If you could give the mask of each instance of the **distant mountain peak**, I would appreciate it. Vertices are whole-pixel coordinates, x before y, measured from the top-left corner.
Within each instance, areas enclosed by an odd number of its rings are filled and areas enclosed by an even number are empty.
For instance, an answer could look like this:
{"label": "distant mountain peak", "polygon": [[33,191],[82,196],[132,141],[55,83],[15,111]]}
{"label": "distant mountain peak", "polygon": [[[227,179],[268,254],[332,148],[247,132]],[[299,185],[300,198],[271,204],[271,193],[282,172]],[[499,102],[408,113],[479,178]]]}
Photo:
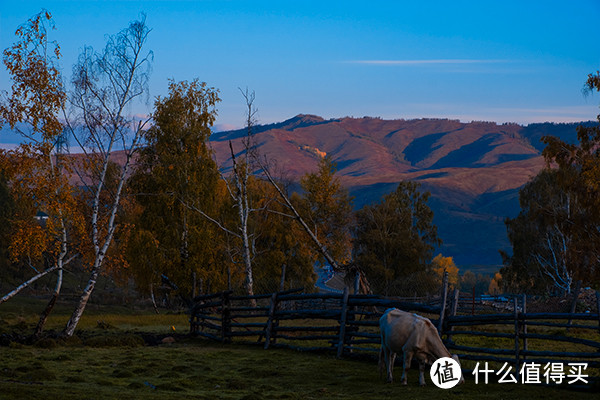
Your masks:
{"label": "distant mountain peak", "polygon": [[326,120],[321,117],[317,115],[311,114],[302,114],[302,113],[297,115],[291,119],[289,120],[296,119],[300,119],[309,122],[313,122],[318,123],[323,122]]}
{"label": "distant mountain peak", "polygon": [[298,128],[319,124],[327,122],[321,117],[316,115],[306,114],[299,114],[294,117],[276,125],[280,125],[280,129],[292,130]]}
{"label": "distant mountain peak", "polygon": [[[319,116],[307,114],[299,114],[282,122],[260,125],[255,125],[253,128],[253,133],[257,134],[271,130],[280,129],[290,131],[296,129],[329,122]],[[239,139],[247,134],[247,128],[238,129],[229,131],[215,132],[211,135],[211,141],[223,141]]]}

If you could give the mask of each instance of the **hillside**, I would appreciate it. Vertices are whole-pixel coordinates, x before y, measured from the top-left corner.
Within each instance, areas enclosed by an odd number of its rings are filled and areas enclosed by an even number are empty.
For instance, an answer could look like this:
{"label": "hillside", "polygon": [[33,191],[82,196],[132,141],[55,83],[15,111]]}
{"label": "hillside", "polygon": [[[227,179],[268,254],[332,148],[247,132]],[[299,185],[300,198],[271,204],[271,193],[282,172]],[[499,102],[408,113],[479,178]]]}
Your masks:
{"label": "hillside", "polygon": [[[541,153],[545,145],[539,140],[545,135],[557,136],[568,142],[576,142],[576,123],[560,124],[550,123],[522,125],[487,122],[463,123],[459,121],[443,119],[385,120],[377,118],[346,118],[326,120],[315,115],[299,115],[283,122],[255,127],[254,139],[261,154],[274,162],[276,175],[297,182],[301,176],[316,169],[321,156],[330,155],[337,164],[339,177],[354,197],[355,208],[379,201],[383,195],[393,191],[401,180],[416,180],[432,194],[429,204],[435,213],[434,221],[444,244],[439,250],[446,256],[453,256],[457,265],[489,271],[496,270],[502,261],[498,249],[510,250],[504,223],[505,217],[514,217],[519,213],[518,190],[545,165]],[[243,150],[241,140],[246,134],[246,129],[214,133],[209,140],[218,163],[226,173],[231,167],[229,140],[238,154]],[[113,158],[118,164],[123,162],[123,152],[116,151]],[[0,143],[10,137],[11,131],[0,131]]]}
{"label": "hillside", "polygon": [[[453,256],[458,266],[484,266],[483,270],[491,271],[501,264],[498,249],[509,249],[504,223],[504,219],[519,214],[518,190],[544,166],[540,137],[551,134],[573,142],[576,138],[576,124],[534,124],[527,126],[486,122],[463,123],[459,121],[435,119],[401,120],[384,120],[376,118],[347,118],[327,120],[314,115],[299,115],[284,122],[256,127],[254,139],[261,154],[275,161],[278,171],[290,179],[296,180],[308,171],[315,171],[320,156],[330,155],[337,164],[339,177],[355,198],[355,208],[379,201],[381,196],[394,190],[400,181],[409,179],[421,182],[422,188],[431,192],[430,205],[435,213],[435,222],[444,243],[440,250],[446,256]],[[246,134],[245,129],[212,134],[210,141],[218,162],[226,170],[232,166],[228,141],[232,141],[235,151],[242,151],[241,139]]]}

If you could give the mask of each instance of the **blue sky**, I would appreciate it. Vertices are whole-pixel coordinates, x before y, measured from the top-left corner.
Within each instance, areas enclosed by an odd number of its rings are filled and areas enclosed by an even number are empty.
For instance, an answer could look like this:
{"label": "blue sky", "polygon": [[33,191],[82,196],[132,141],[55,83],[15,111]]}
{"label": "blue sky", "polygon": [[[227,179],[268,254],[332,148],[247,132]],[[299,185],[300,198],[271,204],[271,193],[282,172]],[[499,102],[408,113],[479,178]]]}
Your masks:
{"label": "blue sky", "polygon": [[[85,44],[101,49],[107,34],[115,34],[144,11],[152,31],[147,45],[155,53],[150,91],[152,97],[166,94],[168,79],[187,80],[198,78],[219,89],[222,97],[217,121],[218,127],[236,127],[244,124],[244,102],[237,87],[255,90],[259,122],[267,123],[284,120],[300,113],[317,114],[325,118],[375,116],[388,119],[430,117],[524,123],[547,121],[576,121],[593,119],[598,113],[599,95],[583,96],[582,90],[587,74],[600,69],[600,35],[597,24],[600,13],[600,1],[458,1],[259,1],[0,1],[0,46],[3,50],[14,42],[14,30],[43,7],[53,14],[57,29],[53,34],[63,50],[62,68],[67,78],[78,53]],[[10,84],[3,66],[0,70],[0,89],[7,90]],[[138,105],[134,112],[149,113],[151,105]]]}

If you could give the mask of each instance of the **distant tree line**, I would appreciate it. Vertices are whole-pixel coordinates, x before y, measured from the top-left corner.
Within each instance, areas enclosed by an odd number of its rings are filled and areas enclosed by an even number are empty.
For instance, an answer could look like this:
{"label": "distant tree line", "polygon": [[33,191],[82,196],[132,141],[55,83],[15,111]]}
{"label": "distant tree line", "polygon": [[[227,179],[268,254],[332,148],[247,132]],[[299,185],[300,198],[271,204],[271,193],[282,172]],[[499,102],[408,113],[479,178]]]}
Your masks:
{"label": "distant tree line", "polygon": [[[577,128],[577,143],[568,143],[552,135],[541,138],[546,145],[543,154],[547,167],[522,188],[520,192],[521,213],[516,217],[506,220],[508,236],[513,248],[512,254],[503,253],[504,267],[501,272],[505,289],[541,293],[570,293],[579,279],[585,285],[600,287],[600,125],[586,123]],[[588,75],[586,87],[589,92],[600,91],[600,73]]]}

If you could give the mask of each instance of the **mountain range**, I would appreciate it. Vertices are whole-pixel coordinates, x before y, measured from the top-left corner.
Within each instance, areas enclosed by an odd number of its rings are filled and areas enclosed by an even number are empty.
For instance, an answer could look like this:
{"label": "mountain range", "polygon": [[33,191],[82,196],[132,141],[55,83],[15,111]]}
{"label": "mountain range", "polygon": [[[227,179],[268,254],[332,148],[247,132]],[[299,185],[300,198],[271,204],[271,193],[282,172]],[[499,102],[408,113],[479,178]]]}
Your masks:
{"label": "mountain range", "polygon": [[[301,114],[283,122],[254,127],[253,140],[260,154],[275,162],[276,167],[286,178],[296,182],[305,174],[316,170],[320,158],[328,154],[337,165],[337,175],[353,197],[355,208],[380,201],[382,196],[393,191],[401,180],[412,180],[421,183],[421,189],[431,192],[429,205],[435,213],[434,221],[443,244],[437,251],[446,256],[452,256],[459,267],[493,273],[502,263],[499,250],[511,251],[504,223],[505,218],[516,216],[520,210],[518,199],[519,189],[545,166],[541,153],[545,145],[539,139],[545,135],[557,136],[568,142],[576,142],[576,123],[547,123],[523,125],[476,121],[468,123],[445,119],[384,120],[379,118],[343,118],[326,120],[318,116]],[[246,129],[213,133],[210,140],[217,161],[224,170],[231,168],[230,140],[235,152],[241,153],[243,149],[242,139],[246,136]]]}

